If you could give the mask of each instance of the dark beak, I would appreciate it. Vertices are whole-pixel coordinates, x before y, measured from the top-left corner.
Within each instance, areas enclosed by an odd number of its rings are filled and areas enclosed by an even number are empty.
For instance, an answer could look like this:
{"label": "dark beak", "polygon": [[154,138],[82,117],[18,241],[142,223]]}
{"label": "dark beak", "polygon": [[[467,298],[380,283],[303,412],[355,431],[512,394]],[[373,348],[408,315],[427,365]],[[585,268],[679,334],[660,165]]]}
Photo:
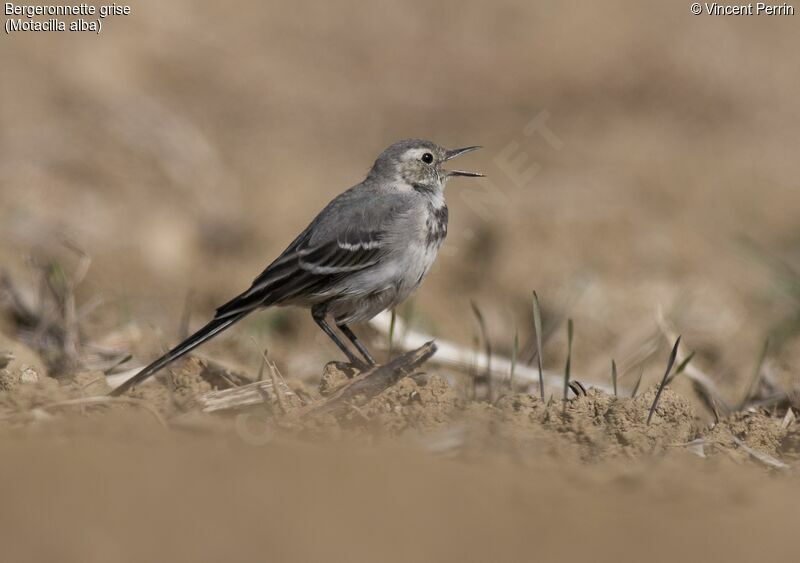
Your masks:
{"label": "dark beak", "polygon": [[[462,148],[447,150],[445,153],[444,162],[462,155],[482,148],[479,146],[471,146]],[[483,177],[484,175],[480,173],[457,170],[446,170],[447,177],[454,176],[479,177]]]}
{"label": "dark beak", "polygon": [[482,148],[481,146],[471,146],[462,148],[447,150],[445,154],[444,160],[446,161],[459,156]]}
{"label": "dark beak", "polygon": [[446,170],[447,176],[454,176],[477,177],[484,177],[484,174],[475,172],[458,170]]}

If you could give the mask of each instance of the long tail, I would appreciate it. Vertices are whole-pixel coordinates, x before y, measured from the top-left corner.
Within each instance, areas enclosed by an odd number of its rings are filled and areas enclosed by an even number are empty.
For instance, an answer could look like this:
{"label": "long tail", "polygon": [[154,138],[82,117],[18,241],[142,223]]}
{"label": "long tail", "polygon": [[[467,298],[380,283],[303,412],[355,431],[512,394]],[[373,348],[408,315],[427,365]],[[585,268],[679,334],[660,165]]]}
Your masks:
{"label": "long tail", "polygon": [[252,309],[228,317],[216,318],[158,359],[153,362],[111,392],[109,396],[120,396],[136,385],[142,382],[172,362],[183,356],[204,342],[222,332],[240,320],[252,311]]}

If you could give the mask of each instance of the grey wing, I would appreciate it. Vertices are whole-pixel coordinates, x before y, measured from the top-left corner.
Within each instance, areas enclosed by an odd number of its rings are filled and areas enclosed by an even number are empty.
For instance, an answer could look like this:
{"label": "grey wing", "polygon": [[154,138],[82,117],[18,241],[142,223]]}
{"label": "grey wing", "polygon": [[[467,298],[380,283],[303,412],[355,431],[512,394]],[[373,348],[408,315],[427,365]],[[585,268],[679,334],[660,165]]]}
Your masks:
{"label": "grey wing", "polygon": [[405,212],[409,206],[402,198],[392,197],[377,198],[368,190],[363,189],[359,193],[358,188],[344,193],[330,203],[301,235],[297,237],[287,249],[256,278],[249,289],[217,310],[216,318],[224,318],[259,307],[283,303],[306,297],[323,294],[329,289],[335,286],[345,277],[376,265],[386,251],[387,236],[398,215]]}
{"label": "grey wing", "polygon": [[301,298],[323,293],[344,277],[370,267],[378,263],[383,249],[382,232],[349,232],[340,239],[316,246],[312,246],[307,243],[284,255],[270,265],[254,282],[248,290],[217,310],[216,318],[223,318],[259,307],[282,303]]}

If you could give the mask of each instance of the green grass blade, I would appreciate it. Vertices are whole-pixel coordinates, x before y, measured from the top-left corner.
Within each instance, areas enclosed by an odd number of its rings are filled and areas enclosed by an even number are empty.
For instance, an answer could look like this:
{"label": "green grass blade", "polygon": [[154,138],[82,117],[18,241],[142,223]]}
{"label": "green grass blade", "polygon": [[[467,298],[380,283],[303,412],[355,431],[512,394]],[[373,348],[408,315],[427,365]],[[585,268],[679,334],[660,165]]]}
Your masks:
{"label": "green grass blade", "polygon": [[543,402],[545,401],[542,361],[542,329],[541,314],[538,296],[535,290],[533,293],[533,308],[534,324],[537,347],[537,358],[540,392],[540,397]]}
{"label": "green grass blade", "polygon": [[678,366],[675,370],[673,374],[669,377],[667,381],[667,386],[679,375],[684,371],[690,362],[691,362],[695,355],[695,351],[692,351]]}
{"label": "green grass blade", "polygon": [[681,336],[679,336],[674,345],[669,358],[666,370],[649,411],[646,423],[648,425],[650,424],[652,416],[654,413],[662,393],[668,382],[668,378],[676,359],[679,346],[681,340]]}
{"label": "green grass blade", "polygon": [[643,378],[644,371],[643,367],[640,372],[639,376],[634,386],[631,394],[631,398],[635,398],[639,389],[641,382]]}
{"label": "green grass blade", "polygon": [[564,391],[563,398],[565,402],[567,399],[571,370],[571,360],[573,340],[573,320],[568,318],[567,327],[568,346],[566,363],[565,367],[564,384]]}
{"label": "green grass blade", "polygon": [[514,333],[514,337],[512,351],[511,363],[509,379],[509,384],[510,390],[513,394],[514,388],[514,378],[516,366],[518,360],[519,348],[519,338],[518,329],[515,324]]}
{"label": "green grass blade", "polygon": [[612,359],[612,384],[614,396],[616,397],[618,396],[617,389],[617,378],[618,380],[617,367],[615,362],[616,361]]}

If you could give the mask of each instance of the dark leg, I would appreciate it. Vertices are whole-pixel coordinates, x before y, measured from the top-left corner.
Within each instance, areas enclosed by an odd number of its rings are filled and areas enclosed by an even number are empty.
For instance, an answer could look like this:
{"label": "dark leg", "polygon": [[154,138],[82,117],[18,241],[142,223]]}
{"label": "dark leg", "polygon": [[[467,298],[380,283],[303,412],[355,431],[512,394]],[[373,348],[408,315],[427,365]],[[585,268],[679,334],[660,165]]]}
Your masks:
{"label": "dark leg", "polygon": [[344,324],[337,324],[337,326],[341,331],[355,346],[371,367],[377,364],[367,349],[348,326]]}
{"label": "dark leg", "polygon": [[358,367],[364,367],[364,362],[355,355],[344,343],[325,320],[325,309],[322,307],[314,307],[312,310],[312,316],[317,324],[347,357],[350,363]]}

